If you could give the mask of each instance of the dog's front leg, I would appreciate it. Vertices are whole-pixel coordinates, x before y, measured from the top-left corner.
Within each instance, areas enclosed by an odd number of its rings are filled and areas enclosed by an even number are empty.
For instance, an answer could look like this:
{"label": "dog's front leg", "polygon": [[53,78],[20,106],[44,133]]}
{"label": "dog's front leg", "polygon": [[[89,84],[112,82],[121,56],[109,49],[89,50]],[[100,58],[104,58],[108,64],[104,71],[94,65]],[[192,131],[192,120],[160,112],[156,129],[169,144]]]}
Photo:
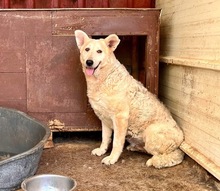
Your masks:
{"label": "dog's front leg", "polygon": [[99,148],[95,148],[97,149],[92,150],[92,155],[95,155],[100,156],[106,153],[107,150],[110,143],[111,143],[111,139],[112,133],[113,130],[110,128],[102,121],[102,142]]}
{"label": "dog's front leg", "polygon": [[111,154],[103,159],[102,162],[103,163],[107,165],[109,165],[113,164],[117,162],[123,150],[124,145],[125,141],[125,139],[127,132],[128,123],[128,119],[122,116],[116,116],[113,121],[114,129],[113,146],[113,148]]}

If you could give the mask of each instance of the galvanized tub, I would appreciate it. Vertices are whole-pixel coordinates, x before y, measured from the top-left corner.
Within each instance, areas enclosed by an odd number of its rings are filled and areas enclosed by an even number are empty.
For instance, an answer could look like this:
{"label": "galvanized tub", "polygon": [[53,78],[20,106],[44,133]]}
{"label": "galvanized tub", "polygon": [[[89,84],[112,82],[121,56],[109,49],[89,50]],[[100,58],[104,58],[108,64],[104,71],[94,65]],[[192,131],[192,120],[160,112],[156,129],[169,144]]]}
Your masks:
{"label": "galvanized tub", "polygon": [[16,189],[20,187],[21,182],[26,178],[34,175],[38,167],[39,162],[43,149],[45,143],[50,135],[50,131],[49,128],[40,123],[22,112],[16,110],[4,108],[0,107],[0,191],[11,191]]}

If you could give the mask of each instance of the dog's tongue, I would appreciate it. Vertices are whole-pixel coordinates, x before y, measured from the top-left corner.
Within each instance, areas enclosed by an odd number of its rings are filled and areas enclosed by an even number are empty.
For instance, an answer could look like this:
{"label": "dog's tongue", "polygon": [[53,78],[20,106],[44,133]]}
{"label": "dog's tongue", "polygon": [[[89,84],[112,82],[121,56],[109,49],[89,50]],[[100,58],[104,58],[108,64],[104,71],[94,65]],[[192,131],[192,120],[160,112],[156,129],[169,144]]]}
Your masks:
{"label": "dog's tongue", "polygon": [[86,74],[90,76],[93,75],[94,71],[94,68],[86,68]]}

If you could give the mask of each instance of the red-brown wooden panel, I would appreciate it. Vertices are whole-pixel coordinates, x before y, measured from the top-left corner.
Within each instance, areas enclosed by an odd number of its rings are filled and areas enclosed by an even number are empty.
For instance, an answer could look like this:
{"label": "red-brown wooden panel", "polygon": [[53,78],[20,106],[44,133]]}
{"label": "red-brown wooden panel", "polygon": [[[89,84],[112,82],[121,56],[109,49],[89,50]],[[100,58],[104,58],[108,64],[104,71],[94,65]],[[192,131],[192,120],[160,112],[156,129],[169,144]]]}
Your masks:
{"label": "red-brown wooden panel", "polygon": [[26,60],[25,51],[4,51],[4,50],[0,52],[0,72],[26,72],[26,63],[25,65]]}
{"label": "red-brown wooden panel", "polygon": [[28,97],[27,104],[29,112],[86,112],[87,108],[87,104],[85,82],[80,63],[78,55],[78,50],[73,47],[77,47],[76,46],[74,37],[68,37],[34,36],[28,36],[27,39],[27,81]]}
{"label": "red-brown wooden panel", "polygon": [[155,0],[137,0],[139,1],[135,0],[118,0],[120,1],[114,0],[109,0],[109,7],[114,8],[154,8],[155,6]]}
{"label": "red-brown wooden panel", "polygon": [[[34,11],[24,11],[22,12],[27,14],[23,17],[19,19],[22,20],[25,22],[25,30],[23,29],[25,31],[25,35],[28,36],[40,36],[51,35],[51,15],[50,11],[40,11],[42,12]],[[20,14],[19,10],[16,14]]]}
{"label": "red-brown wooden panel", "polygon": [[16,8],[20,8],[27,7],[27,2],[29,1],[17,0],[8,0],[9,2],[10,7]]}
{"label": "red-brown wooden panel", "polygon": [[43,113],[39,112],[35,113],[33,112],[29,112],[32,116],[40,120],[46,124],[51,120],[57,119],[61,122],[65,123],[65,126],[72,126],[73,123],[75,125],[73,126],[84,127],[85,125],[85,123],[87,119],[86,114],[87,113],[69,113],[51,112],[47,112],[46,115],[43,111]]}
{"label": "red-brown wooden panel", "polygon": [[51,120],[57,119],[61,122],[65,124],[65,128],[64,131],[79,131],[96,130],[100,130],[101,123],[100,122],[95,115],[93,111],[89,112],[83,113],[68,113],[50,112],[44,113],[36,112],[38,113],[29,112],[30,115],[35,118],[46,124]]}
{"label": "red-brown wooden panel", "polygon": [[20,15],[15,15],[12,17],[11,18],[10,13],[6,12],[0,14],[0,33],[1,31],[0,40],[0,49],[6,51],[8,50],[13,51],[11,50],[25,49],[25,36],[24,27],[25,25],[24,20],[20,19],[21,16],[22,18],[25,13],[24,13]]}
{"label": "red-brown wooden panel", "polygon": [[[114,33],[120,35],[149,35],[158,24],[158,16],[160,13],[158,10],[154,9],[148,11],[144,11],[141,9],[134,10],[132,9],[92,9],[87,13],[88,9],[82,9],[79,11],[68,11],[64,14],[61,12],[52,12],[53,16],[52,17],[52,31],[53,35],[68,35],[73,36],[75,30],[80,29],[84,30],[90,35],[108,35]],[[152,41],[150,41],[150,45],[152,45]],[[152,15],[155,14],[155,16]]]}
{"label": "red-brown wooden panel", "polygon": [[154,8],[155,6],[155,0],[104,0],[0,0],[0,8]]}
{"label": "red-brown wooden panel", "polygon": [[87,0],[85,4],[85,7],[90,8],[98,8],[96,7],[102,8],[103,6],[103,0],[88,0],[90,1]]}
{"label": "red-brown wooden panel", "polygon": [[80,6],[79,1],[75,1],[65,0],[59,1],[57,0],[57,7],[64,8],[71,8],[69,7],[73,8],[84,7],[83,4]]}
{"label": "red-brown wooden panel", "polygon": [[145,7],[154,8],[155,6],[155,0],[140,0],[136,1],[138,0],[133,0],[133,4],[132,7],[135,8],[141,8]]}
{"label": "red-brown wooden panel", "polygon": [[123,8],[130,7],[129,2],[126,0],[114,1],[116,0],[109,0],[109,7],[115,8],[115,7],[119,8]]}
{"label": "red-brown wooden panel", "polygon": [[36,0],[34,1],[35,0],[31,1],[33,2],[33,8],[56,8],[59,6],[57,5],[55,0]]}
{"label": "red-brown wooden panel", "polygon": [[0,100],[6,100],[10,101],[11,100],[25,100],[26,98],[26,74],[24,73],[0,73]]}
{"label": "red-brown wooden panel", "polygon": [[0,98],[0,106],[10,108],[19,110],[25,112],[27,112],[27,101],[26,99],[18,100],[4,100],[6,99],[2,100]]}

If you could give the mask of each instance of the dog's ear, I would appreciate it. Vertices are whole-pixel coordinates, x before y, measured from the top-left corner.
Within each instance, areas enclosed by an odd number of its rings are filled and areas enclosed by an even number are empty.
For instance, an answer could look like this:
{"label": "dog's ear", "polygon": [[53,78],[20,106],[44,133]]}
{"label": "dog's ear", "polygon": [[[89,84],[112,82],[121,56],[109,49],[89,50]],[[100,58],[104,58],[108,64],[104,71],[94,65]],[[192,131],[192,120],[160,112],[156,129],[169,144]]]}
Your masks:
{"label": "dog's ear", "polygon": [[79,49],[80,49],[83,44],[89,39],[88,35],[84,32],[80,30],[76,30],[75,33],[76,42]]}
{"label": "dog's ear", "polygon": [[113,51],[115,50],[120,42],[120,40],[117,35],[113,34],[109,35],[109,36],[105,38],[105,41],[108,47]]}

